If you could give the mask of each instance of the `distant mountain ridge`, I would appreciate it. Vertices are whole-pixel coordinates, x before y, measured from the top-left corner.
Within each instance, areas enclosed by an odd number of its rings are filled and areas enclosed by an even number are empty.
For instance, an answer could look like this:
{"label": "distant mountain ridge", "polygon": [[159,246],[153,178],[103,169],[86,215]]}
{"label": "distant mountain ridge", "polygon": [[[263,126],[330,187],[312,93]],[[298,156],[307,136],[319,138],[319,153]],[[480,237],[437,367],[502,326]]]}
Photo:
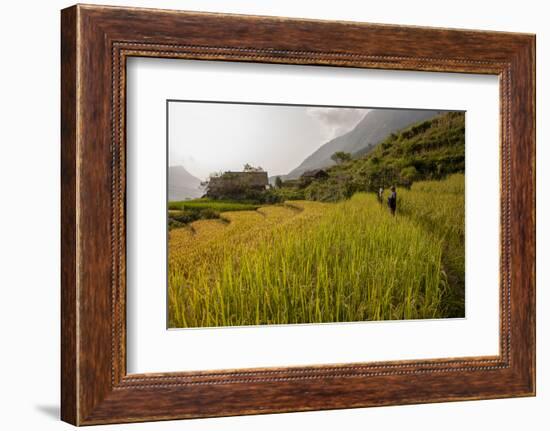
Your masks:
{"label": "distant mountain ridge", "polygon": [[168,174],[168,201],[178,201],[197,198],[201,197],[204,193],[200,186],[201,180],[191,174],[182,166],[170,166]]}
{"label": "distant mountain ridge", "polygon": [[330,158],[336,151],[343,151],[356,156],[366,154],[391,134],[407,127],[417,122],[431,119],[444,111],[430,110],[381,109],[373,109],[367,113],[363,119],[350,131],[327,142],[305,159],[301,164],[286,175],[282,176],[283,179],[292,179],[297,178],[307,171],[313,169],[329,167],[336,163]]}

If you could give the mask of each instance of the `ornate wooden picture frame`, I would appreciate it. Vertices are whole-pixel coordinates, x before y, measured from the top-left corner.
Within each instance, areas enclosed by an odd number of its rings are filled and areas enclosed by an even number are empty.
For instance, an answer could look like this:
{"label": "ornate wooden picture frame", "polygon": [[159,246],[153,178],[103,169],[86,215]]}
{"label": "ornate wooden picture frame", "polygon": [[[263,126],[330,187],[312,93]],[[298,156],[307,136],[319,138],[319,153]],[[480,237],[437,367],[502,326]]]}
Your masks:
{"label": "ornate wooden picture frame", "polygon": [[[78,5],[62,11],[61,43],[62,231],[61,419],[79,425],[360,407],[525,396],[535,395],[535,35],[371,24]],[[500,355],[492,357],[466,357],[441,359],[217,371],[130,374],[126,373],[125,194],[126,60],[132,56],[300,65],[325,65],[358,68],[491,74],[500,77],[501,216],[500,221]]]}

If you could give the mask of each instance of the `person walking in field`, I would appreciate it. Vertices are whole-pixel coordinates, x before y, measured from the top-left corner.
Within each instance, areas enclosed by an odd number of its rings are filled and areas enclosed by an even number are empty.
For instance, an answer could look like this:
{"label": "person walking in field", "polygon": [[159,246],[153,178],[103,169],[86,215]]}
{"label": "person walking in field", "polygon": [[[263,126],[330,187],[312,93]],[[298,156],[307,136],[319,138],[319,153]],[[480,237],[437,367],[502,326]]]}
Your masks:
{"label": "person walking in field", "polygon": [[383,204],[383,194],[384,190],[383,187],[380,187],[377,194],[378,199],[379,203]]}
{"label": "person walking in field", "polygon": [[388,205],[390,209],[392,215],[395,215],[396,210],[397,200],[396,190],[395,186],[391,186],[391,193],[389,197],[388,198]]}

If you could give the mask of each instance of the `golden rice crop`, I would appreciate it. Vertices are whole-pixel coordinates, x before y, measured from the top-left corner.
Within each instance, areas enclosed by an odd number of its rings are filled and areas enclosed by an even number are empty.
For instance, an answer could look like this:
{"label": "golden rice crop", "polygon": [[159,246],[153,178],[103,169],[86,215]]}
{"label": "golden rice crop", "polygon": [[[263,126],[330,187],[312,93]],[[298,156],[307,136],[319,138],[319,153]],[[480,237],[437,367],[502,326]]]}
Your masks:
{"label": "golden rice crop", "polygon": [[420,225],[442,244],[443,250],[442,263],[443,273],[449,287],[442,305],[443,314],[447,317],[464,317],[465,256],[465,178],[463,174],[453,174],[443,181],[427,181],[415,183],[410,190],[400,190],[398,194],[398,203],[399,211],[404,215],[412,219]]}
{"label": "golden rice crop", "polygon": [[463,238],[463,194],[455,190],[461,179],[453,177],[448,180],[447,189],[435,192],[445,195],[438,204],[431,201],[434,190],[443,184],[415,184],[410,191],[398,190],[399,204],[397,217],[391,216],[385,206],[378,204],[374,195],[359,193],[346,201],[334,204],[306,201],[293,201],[286,204],[262,207],[255,211],[223,212],[221,220],[200,220],[185,228],[173,229],[169,235],[169,327],[236,326],[243,325],[338,322],[352,321],[447,317],[448,307],[445,303],[449,289],[449,278],[446,273],[444,252],[449,238]]}

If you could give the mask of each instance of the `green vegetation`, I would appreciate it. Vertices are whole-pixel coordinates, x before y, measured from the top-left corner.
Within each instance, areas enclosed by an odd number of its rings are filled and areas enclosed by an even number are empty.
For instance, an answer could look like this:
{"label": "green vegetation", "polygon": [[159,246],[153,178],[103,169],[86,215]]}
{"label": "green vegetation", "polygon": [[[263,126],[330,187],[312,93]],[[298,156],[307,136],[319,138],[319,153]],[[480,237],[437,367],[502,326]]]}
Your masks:
{"label": "green vegetation", "polygon": [[397,184],[408,187],[413,181],[420,180],[441,179],[452,173],[464,172],[465,140],[465,115],[461,112],[450,112],[429,120],[414,125],[400,132],[392,134],[387,138],[364,158],[353,162],[345,170],[353,176],[353,182],[371,191],[375,191],[379,186],[386,187],[393,184]]}
{"label": "green vegetation", "polygon": [[216,200],[204,198],[184,201],[179,201],[169,202],[168,206],[169,210],[197,210],[210,209],[219,212],[230,211],[253,210],[257,209],[260,205],[254,202],[248,201],[240,201]]}
{"label": "green vegetation", "polygon": [[[409,190],[397,190],[402,208],[394,218],[373,194],[357,193],[350,199],[334,204],[311,202],[288,202],[294,209],[273,206],[237,213],[227,213],[228,223],[217,223],[213,220],[193,223],[198,233],[193,234],[181,229],[171,232],[169,276],[169,327],[190,327],[359,321],[370,320],[438,318],[464,315],[459,302],[449,304],[449,298],[457,299],[460,286],[450,286],[451,276],[458,267],[447,267],[457,260],[464,259],[463,223],[458,210],[463,204],[463,195],[459,191],[464,176],[458,175],[437,183],[419,183]],[[433,191],[445,195],[445,204],[427,203]],[[449,251],[448,240],[462,246],[449,256],[444,255]]]}
{"label": "green vegetation", "polygon": [[352,160],[352,155],[349,153],[343,151],[339,151],[334,153],[331,157],[332,160],[337,163],[341,163],[348,162]]}
{"label": "green vegetation", "polygon": [[220,200],[215,200],[203,198],[193,200],[169,202],[168,223],[169,230],[182,227],[188,224],[198,220],[215,219],[220,218],[220,213],[231,211],[239,211],[254,210],[258,208],[261,204],[250,202],[240,202]]}

